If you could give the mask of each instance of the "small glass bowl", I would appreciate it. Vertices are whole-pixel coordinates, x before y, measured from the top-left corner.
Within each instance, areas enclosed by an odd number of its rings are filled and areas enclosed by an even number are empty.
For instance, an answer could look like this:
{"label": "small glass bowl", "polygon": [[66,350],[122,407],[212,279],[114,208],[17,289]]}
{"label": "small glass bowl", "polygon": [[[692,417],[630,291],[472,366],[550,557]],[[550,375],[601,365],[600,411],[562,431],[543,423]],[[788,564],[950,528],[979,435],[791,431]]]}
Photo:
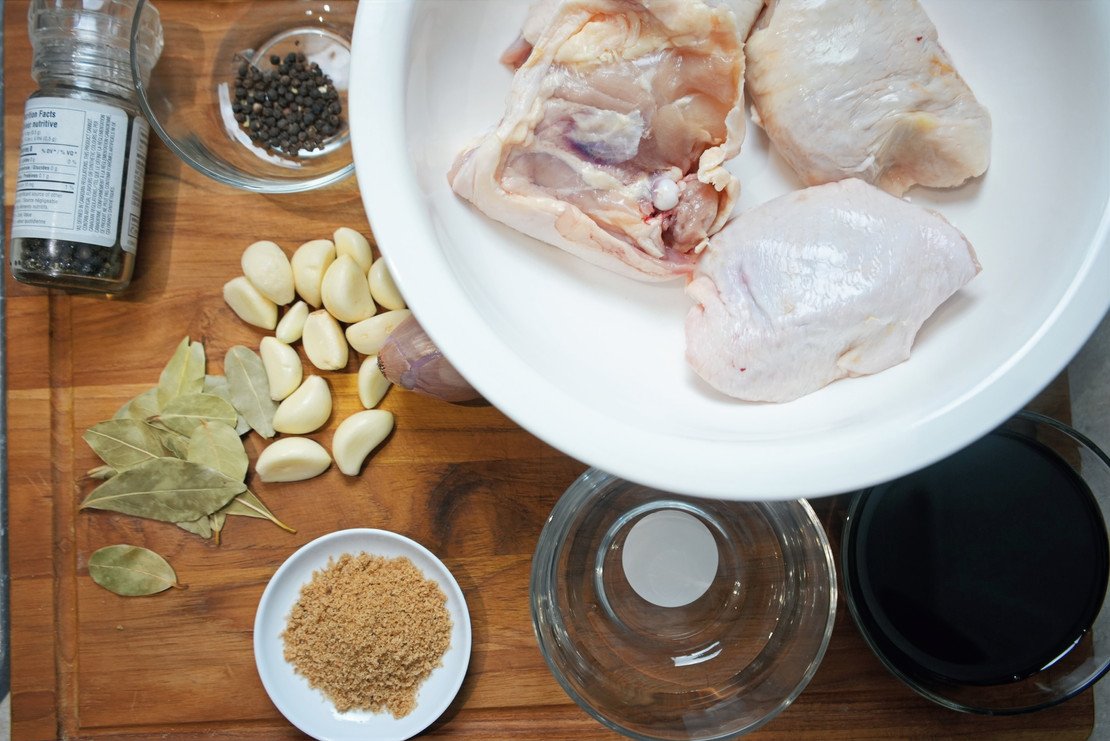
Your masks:
{"label": "small glass bowl", "polygon": [[[138,102],[146,118],[165,144],[187,165],[221,183],[259,193],[296,193],[336,184],[354,172],[347,123],[351,36],[358,0],[260,0],[253,2],[208,2],[192,5],[188,19],[163,19],[164,53],[147,81],[136,73]],[[273,53],[283,57],[290,52],[304,53],[309,62],[315,61],[330,78],[339,93],[343,121],[340,131],[323,142],[324,148],[287,157],[255,145],[234,118],[232,106],[237,69],[245,61],[264,71],[270,69],[269,58]],[[139,28],[144,16],[157,12],[147,0],[138,0],[133,28]],[[133,70],[139,65],[137,39],[133,33],[131,55]]]}
{"label": "small glass bowl", "polygon": [[588,713],[609,728],[636,739],[723,739],[754,730],[788,707],[810,681],[823,656],[833,628],[836,598],[834,563],[825,532],[807,502],[745,502],[704,500],[660,492],[590,469],[559,499],[542,531],[533,562],[531,585],[532,617],[541,652],[562,688]]}
{"label": "small glass bowl", "polygon": [[[1066,504],[1086,513],[1084,524],[1095,552],[1110,519],[1110,458],[1088,439],[1062,422],[1031,412],[1021,412],[972,446],[931,467],[886,486],[859,492],[850,506],[844,530],[841,562],[846,600],[854,620],[866,642],[890,672],[923,697],[955,711],[995,716],[1020,714],[1041,710],[1069,700],[1092,686],[1110,670],[1110,602],[1102,592],[1075,592],[1065,573],[1035,574],[1031,568],[1049,569],[1047,556],[1054,543],[1076,544],[1080,534],[1070,520],[1060,520],[1063,491],[1039,484],[1052,498],[1019,499],[1015,493],[1024,481],[1043,481],[1042,472],[1019,459],[1005,458],[1006,479],[999,479],[986,465],[1001,457],[1002,445],[1020,447],[1074,473],[1091,492]],[[885,605],[910,599],[871,583],[865,552],[881,553],[887,569],[897,562],[891,548],[870,540],[890,531],[886,526],[869,535],[872,521],[889,525],[892,510],[883,506],[886,496],[916,497],[914,518],[922,527],[895,535],[899,542],[925,542],[918,561],[930,564],[949,563],[953,557],[967,567],[945,575],[943,589],[982,594],[988,589],[978,578],[989,579],[1004,596],[1024,584],[1057,590],[1056,598],[1039,597],[1030,604],[1058,609],[1066,594],[1069,605],[1085,600],[1095,612],[1092,623],[1076,637],[1070,635],[1052,646],[1046,643],[1040,670],[1025,671],[989,681],[970,678],[976,664],[955,663],[969,657],[990,655],[981,649],[975,654],[977,634],[945,619],[949,596],[932,591],[930,609],[936,616],[917,610],[912,624],[900,613],[886,614]],[[951,659],[946,677],[918,663],[912,655],[925,651],[922,637],[934,641],[944,635],[944,646],[965,646]],[[991,597],[990,607],[974,611],[985,637],[997,641],[998,632],[982,627],[1007,619],[994,614],[1030,609],[1017,600]],[[950,503],[978,493],[971,505],[957,509]],[[970,481],[991,481],[991,488],[974,491]],[[1022,655],[1036,653],[1037,647],[1023,640]],[[992,542],[1006,543],[999,551],[978,549]],[[992,541],[1002,528],[1011,528],[1005,540]],[[995,500],[996,490],[1008,494],[1001,507]],[[1012,554],[1001,567],[997,553]],[[1036,502],[1036,509],[1020,505],[1024,501]],[[976,447],[993,441],[996,448]],[[930,665],[944,666],[933,656]],[[902,625],[914,633],[899,632]]]}

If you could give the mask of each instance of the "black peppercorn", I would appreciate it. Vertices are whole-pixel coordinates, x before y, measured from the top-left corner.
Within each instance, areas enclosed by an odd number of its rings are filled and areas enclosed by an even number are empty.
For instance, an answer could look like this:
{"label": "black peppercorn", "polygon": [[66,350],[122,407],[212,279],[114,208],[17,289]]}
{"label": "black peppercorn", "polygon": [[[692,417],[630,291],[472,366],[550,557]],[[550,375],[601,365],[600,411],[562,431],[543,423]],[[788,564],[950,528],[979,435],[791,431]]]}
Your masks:
{"label": "black peppercorn", "polygon": [[284,55],[270,54],[268,59],[272,69],[262,70],[245,63],[239,64],[235,84],[235,101],[232,106],[235,119],[247,132],[254,144],[287,157],[296,157],[298,153],[323,148],[329,138],[343,131],[340,115],[342,110],[338,93],[329,77],[321,71],[317,63],[308,61],[303,53],[290,52]]}

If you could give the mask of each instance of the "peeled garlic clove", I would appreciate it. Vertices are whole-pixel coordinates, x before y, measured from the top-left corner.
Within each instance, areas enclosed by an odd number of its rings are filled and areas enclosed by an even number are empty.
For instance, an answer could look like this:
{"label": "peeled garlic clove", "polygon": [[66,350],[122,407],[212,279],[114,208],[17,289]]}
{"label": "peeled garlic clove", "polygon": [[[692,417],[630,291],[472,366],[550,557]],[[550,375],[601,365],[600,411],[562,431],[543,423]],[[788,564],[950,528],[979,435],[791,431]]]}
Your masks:
{"label": "peeled garlic clove", "polygon": [[259,455],[255,465],[255,471],[262,482],[287,482],[305,480],[323,473],[331,464],[331,459],[325,448],[311,439],[298,437],[286,437],[271,443]]}
{"label": "peeled garlic clove", "polygon": [[244,275],[260,293],[278,305],[290,304],[294,298],[294,283],[293,272],[288,258],[278,245],[270,241],[258,241],[247,247],[241,257],[241,266]]}
{"label": "peeled garlic clove", "polygon": [[332,454],[341,472],[350,476],[358,475],[363,463],[370,452],[383,442],[392,430],[394,425],[394,417],[392,413],[384,410],[366,410],[352,415],[339,424],[334,434],[332,444]]}
{"label": "peeled garlic clove", "polygon": [[303,301],[298,301],[288,309],[277,323],[275,335],[278,340],[290,345],[302,337],[305,321],[309,313],[308,305]]}
{"label": "peeled garlic clove", "polygon": [[385,378],[395,385],[448,402],[461,402],[481,398],[479,394],[458,372],[442,354],[424,331],[415,317],[409,317],[392,332],[378,355],[378,362]]}
{"label": "peeled garlic clove", "polygon": [[314,366],[322,370],[336,370],[346,367],[348,360],[348,345],[342,329],[336,320],[325,310],[319,310],[310,313],[305,320],[302,337],[302,343],[306,354]]}
{"label": "peeled garlic clove", "polygon": [[384,344],[388,336],[397,326],[411,315],[411,311],[403,309],[386,312],[351,325],[345,330],[346,338],[352,348],[365,355],[376,355]]}
{"label": "peeled garlic clove", "polygon": [[274,329],[277,321],[277,307],[275,303],[263,295],[250,282],[245,276],[239,276],[226,283],[223,288],[223,296],[225,301],[236,314],[244,321],[255,326],[266,329]]}
{"label": "peeled garlic clove", "polygon": [[378,405],[391,385],[379,368],[377,356],[368,356],[361,365],[358,374],[358,393],[361,404],[367,409],[372,409]]}
{"label": "peeled garlic clove", "polygon": [[332,397],[327,383],[322,377],[313,375],[305,379],[302,384],[279,404],[274,416],[273,423],[274,431],[291,434],[304,434],[317,430],[327,422],[332,410]]}
{"label": "peeled garlic clove", "polygon": [[406,307],[404,300],[395,284],[384,259],[377,259],[370,268],[368,276],[368,281],[372,298],[381,306],[389,310],[400,310]]}
{"label": "peeled garlic clove", "polygon": [[372,249],[367,239],[360,232],[348,227],[341,227],[334,232],[333,237],[337,256],[347,255],[353,258],[364,276],[370,269],[373,261]]}
{"label": "peeled garlic clove", "polygon": [[377,311],[364,273],[350,255],[340,255],[331,264],[324,275],[321,290],[321,297],[325,309],[338,320],[347,323],[358,322],[374,315]]}
{"label": "peeled garlic clove", "polygon": [[300,358],[295,350],[288,345],[273,337],[264,337],[261,342],[259,352],[269,383],[271,400],[282,401],[301,385],[303,370]]}
{"label": "peeled garlic clove", "polygon": [[291,259],[291,263],[296,293],[310,305],[318,309],[322,304],[321,289],[324,274],[336,257],[335,246],[330,240],[320,239],[304,243],[295,251]]}

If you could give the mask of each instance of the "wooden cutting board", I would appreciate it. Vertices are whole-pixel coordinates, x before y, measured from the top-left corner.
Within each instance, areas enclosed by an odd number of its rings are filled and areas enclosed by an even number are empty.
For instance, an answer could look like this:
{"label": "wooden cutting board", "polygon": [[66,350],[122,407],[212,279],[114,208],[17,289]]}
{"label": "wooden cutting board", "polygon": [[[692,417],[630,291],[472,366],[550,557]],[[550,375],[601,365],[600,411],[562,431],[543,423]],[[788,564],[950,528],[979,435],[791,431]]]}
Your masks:
{"label": "wooden cutting board", "polygon": [[[211,372],[220,372],[223,353],[235,343],[256,347],[263,334],[238,321],[221,300],[221,283],[238,274],[241,249],[256,239],[273,239],[288,250],[346,225],[369,232],[354,179],[323,192],[284,197],[253,195],[215,184],[184,166],[156,139],[150,150],[137,275],[129,292],[113,299],[48,292],[14,283],[5,269],[9,530],[11,585],[12,738],[21,739],[88,738],[278,739],[302,737],[272,706],[255,672],[251,634],[255,608],[269,577],[293,550],[322,534],[348,527],[382,527],[412,537],[440,556],[457,577],[470,605],[474,638],[469,674],[455,703],[427,734],[433,737],[504,739],[616,738],[569,701],[547,670],[532,634],[528,594],[530,559],[543,522],[559,495],[586,467],[542,443],[488,405],[452,406],[393,390],[382,405],[396,414],[396,432],[357,480],[332,471],[310,482],[281,485],[251,484],[276,514],[298,530],[293,535],[260,520],[232,519],[219,546],[167,525],[106,513],[79,512],[76,505],[93,486],[82,474],[98,462],[80,438],[86,427],[111,416],[126,399],[155,384],[160,370],[183,335],[205,343]],[[985,718],[948,712],[920,698],[889,675],[866,648],[841,602],[831,646],[815,679],[793,706],[752,738],[793,739],[931,738],[970,735],[1004,738],[1088,738],[1094,720],[1090,693],[1061,707],[1018,718]],[[88,578],[87,557],[100,546],[123,542],[146,546],[168,557],[189,589],[146,598],[123,599],[100,589]],[[4,3],[5,207],[10,225],[23,103],[32,90],[25,0]],[[326,443],[341,416],[358,409],[353,360],[346,372],[329,374],[338,412],[316,437]],[[1066,384],[1059,381],[1036,401],[1040,408],[1067,418]],[[835,541],[839,532],[843,497],[814,502]],[[158,4],[167,23],[184,11],[185,3],[164,0]],[[246,443],[253,459],[262,446],[253,432]]]}

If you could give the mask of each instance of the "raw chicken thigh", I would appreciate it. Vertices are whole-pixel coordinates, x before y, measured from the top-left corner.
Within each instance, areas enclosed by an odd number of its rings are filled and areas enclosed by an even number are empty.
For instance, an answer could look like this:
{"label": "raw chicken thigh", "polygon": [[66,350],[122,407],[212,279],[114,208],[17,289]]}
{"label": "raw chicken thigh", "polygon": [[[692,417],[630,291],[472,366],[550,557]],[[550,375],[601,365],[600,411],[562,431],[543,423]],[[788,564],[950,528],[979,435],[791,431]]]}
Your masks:
{"label": "raw chicken thigh", "polygon": [[686,291],[696,304],[686,319],[687,361],[701,377],[720,391],[744,400],[786,402],[814,391],[840,378],[875,373],[907,360],[917,331],[937,307],[979,272],[980,266],[967,239],[940,215],[903,201],[854,178],[790,193],[747,212],[732,221],[711,240]]}
{"label": "raw chicken thigh", "polygon": [[490,217],[598,265],[640,279],[661,280],[690,272],[709,236],[724,226],[738,192],[738,183],[723,164],[738,153],[744,130],[742,114],[743,57],[742,42],[762,5],[762,0],[730,0],[742,17],[718,0],[543,0],[532,7],[521,36],[502,59],[517,68],[504,117],[498,127],[458,157],[448,177],[454,190]]}
{"label": "raw chicken thigh", "polygon": [[857,177],[899,196],[914,183],[932,187],[954,187],[986,170],[990,157],[991,120],[986,109],[979,103],[938,42],[937,30],[916,0],[771,0],[747,44],[747,84],[754,106],[753,118],[762,125],[775,147],[808,185]]}

